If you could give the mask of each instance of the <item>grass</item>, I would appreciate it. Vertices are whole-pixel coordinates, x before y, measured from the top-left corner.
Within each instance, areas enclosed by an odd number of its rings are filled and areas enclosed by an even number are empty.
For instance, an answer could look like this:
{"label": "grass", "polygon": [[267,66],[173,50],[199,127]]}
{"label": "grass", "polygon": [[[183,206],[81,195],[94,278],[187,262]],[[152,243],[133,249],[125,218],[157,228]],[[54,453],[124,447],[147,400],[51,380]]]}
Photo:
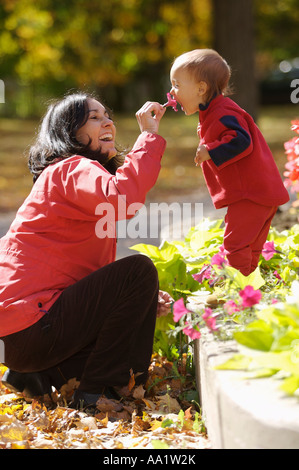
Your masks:
{"label": "grass", "polygon": [[[150,199],[162,200],[175,194],[178,198],[183,194],[195,191],[205,186],[201,170],[194,165],[193,160],[198,142],[196,131],[198,120],[196,115],[187,117],[181,113],[176,113],[168,110],[160,125],[160,133],[167,141],[167,148],[162,161],[162,168],[156,185],[149,193]],[[33,120],[11,119],[2,118],[0,122],[0,138],[1,142],[0,157],[0,212],[15,211],[20,206],[32,187],[32,180],[27,167],[27,161],[24,154],[32,143],[39,123]],[[280,171],[283,172],[286,160],[283,143],[293,137],[294,133],[290,129],[290,121],[298,117],[294,106],[267,107],[261,109],[258,124],[272,151]],[[139,129],[134,115],[126,116],[120,115],[114,117],[117,128],[117,139],[120,145],[126,148],[131,148],[139,133]]]}

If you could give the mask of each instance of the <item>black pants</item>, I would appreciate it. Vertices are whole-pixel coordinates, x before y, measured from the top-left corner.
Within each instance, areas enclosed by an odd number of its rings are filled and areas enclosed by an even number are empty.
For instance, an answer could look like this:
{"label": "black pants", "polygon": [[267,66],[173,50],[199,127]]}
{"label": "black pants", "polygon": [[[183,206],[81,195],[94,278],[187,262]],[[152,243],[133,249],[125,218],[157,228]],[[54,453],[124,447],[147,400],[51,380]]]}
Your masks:
{"label": "black pants", "polygon": [[66,289],[47,313],[37,323],[26,329],[2,338],[5,345],[5,365],[13,370],[23,372],[43,371],[50,379],[52,384],[58,389],[69,379],[75,377],[80,381],[80,389],[90,393],[99,393],[103,386],[122,386],[128,384],[131,368],[139,384],[146,380],[152,352],[159,289],[157,271],[150,259],[143,255],[136,254],[116,261],[94,272]]}

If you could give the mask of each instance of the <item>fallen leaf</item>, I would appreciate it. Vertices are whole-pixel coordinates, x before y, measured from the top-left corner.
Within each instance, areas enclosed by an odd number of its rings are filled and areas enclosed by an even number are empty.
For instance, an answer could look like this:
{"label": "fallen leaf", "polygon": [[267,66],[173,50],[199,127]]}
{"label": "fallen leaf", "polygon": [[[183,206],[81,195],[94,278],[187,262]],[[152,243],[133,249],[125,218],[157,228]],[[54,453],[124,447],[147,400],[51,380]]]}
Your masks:
{"label": "fallen leaf", "polygon": [[130,372],[130,379],[126,388],[126,393],[119,402],[102,397],[99,401],[98,413],[91,417],[88,411],[84,412],[70,408],[67,405],[79,383],[76,379],[72,379],[59,391],[55,391],[55,399],[45,401],[25,398],[20,394],[10,394],[6,388],[0,386],[0,448],[7,449],[106,449],[126,449],[153,448],[152,442],[164,444],[173,449],[190,448],[209,448],[209,443],[199,420],[196,433],[195,430],[195,418],[192,412],[191,401],[186,400],[186,392],[194,388],[187,376],[181,380],[172,364],[164,358],[154,354],[149,373],[149,379],[145,385],[136,385],[135,381],[139,373]]}
{"label": "fallen leaf", "polygon": [[179,412],[181,408],[178,402],[175,398],[173,398],[167,394],[159,398],[158,402],[159,406],[159,408],[162,408],[163,412],[166,413],[177,413]]}
{"label": "fallen leaf", "polygon": [[131,391],[135,385],[135,379],[134,374],[132,369],[130,369],[130,377],[128,387],[129,391]]}
{"label": "fallen leaf", "polygon": [[133,435],[137,435],[137,433],[139,433],[143,431],[147,431],[150,427],[151,429],[151,424],[147,421],[145,421],[142,419],[138,417],[135,417],[133,421],[132,432]]}
{"label": "fallen leaf", "polygon": [[109,399],[103,396],[99,398],[96,404],[97,408],[101,411],[107,413],[105,412],[112,411],[118,411],[116,412],[123,410],[123,405],[115,400]]}
{"label": "fallen leaf", "polygon": [[85,416],[82,418],[77,422],[76,423],[76,427],[79,429],[84,429],[93,430],[98,429],[97,427],[96,418],[92,416]]}
{"label": "fallen leaf", "polygon": [[143,402],[145,403],[147,409],[148,408],[150,410],[155,410],[156,408],[156,404],[152,401],[146,398],[147,399],[143,398]]}
{"label": "fallen leaf", "polygon": [[63,385],[60,389],[61,396],[67,401],[69,401],[71,400],[75,390],[79,387],[80,383],[76,378],[70,378],[67,383]]}
{"label": "fallen leaf", "polygon": [[5,442],[26,441],[28,436],[28,431],[26,426],[16,420],[15,419],[12,423],[5,425],[0,426],[0,441]]}
{"label": "fallen leaf", "polygon": [[143,399],[145,394],[145,391],[142,385],[138,385],[140,386],[135,387],[133,392],[132,394],[133,398],[138,399]]}
{"label": "fallen leaf", "polygon": [[191,411],[192,407],[189,407],[186,411],[185,409],[184,418],[187,419],[192,419],[192,416]]}

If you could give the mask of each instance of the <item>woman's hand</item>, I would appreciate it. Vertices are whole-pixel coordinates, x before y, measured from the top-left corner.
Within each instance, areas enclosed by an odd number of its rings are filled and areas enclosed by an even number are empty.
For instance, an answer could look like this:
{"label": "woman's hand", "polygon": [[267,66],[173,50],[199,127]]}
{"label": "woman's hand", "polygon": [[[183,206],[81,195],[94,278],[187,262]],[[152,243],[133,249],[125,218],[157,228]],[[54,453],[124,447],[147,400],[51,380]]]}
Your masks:
{"label": "woman's hand", "polygon": [[159,293],[158,300],[157,317],[166,316],[171,310],[171,306],[174,301],[174,300],[167,292],[163,291],[160,290]]}
{"label": "woman's hand", "polygon": [[164,114],[166,110],[162,105],[156,102],[146,102],[142,107],[136,114],[136,116],[141,132],[145,131],[156,134],[158,132],[160,121]]}

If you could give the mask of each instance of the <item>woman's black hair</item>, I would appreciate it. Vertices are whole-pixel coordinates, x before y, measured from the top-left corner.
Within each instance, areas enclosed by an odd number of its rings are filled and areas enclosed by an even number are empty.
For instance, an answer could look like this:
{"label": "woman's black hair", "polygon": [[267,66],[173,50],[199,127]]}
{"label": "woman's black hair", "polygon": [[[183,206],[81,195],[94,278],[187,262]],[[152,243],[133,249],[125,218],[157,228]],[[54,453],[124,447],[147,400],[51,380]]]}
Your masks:
{"label": "woman's black hair", "polygon": [[[28,167],[33,176],[33,182],[35,182],[45,168],[49,165],[59,160],[64,159],[73,155],[81,155],[101,163],[110,173],[114,174],[119,166],[123,164],[124,158],[120,151],[115,157],[109,159],[107,153],[102,153],[101,149],[94,151],[89,148],[90,142],[86,145],[79,142],[76,138],[77,131],[86,123],[88,116],[88,104],[87,100],[92,98],[101,101],[90,93],[80,92],[76,92],[65,96],[64,98],[51,104],[48,109],[42,121],[35,143],[29,150]],[[103,105],[110,116],[111,114],[110,110],[104,105]]]}

